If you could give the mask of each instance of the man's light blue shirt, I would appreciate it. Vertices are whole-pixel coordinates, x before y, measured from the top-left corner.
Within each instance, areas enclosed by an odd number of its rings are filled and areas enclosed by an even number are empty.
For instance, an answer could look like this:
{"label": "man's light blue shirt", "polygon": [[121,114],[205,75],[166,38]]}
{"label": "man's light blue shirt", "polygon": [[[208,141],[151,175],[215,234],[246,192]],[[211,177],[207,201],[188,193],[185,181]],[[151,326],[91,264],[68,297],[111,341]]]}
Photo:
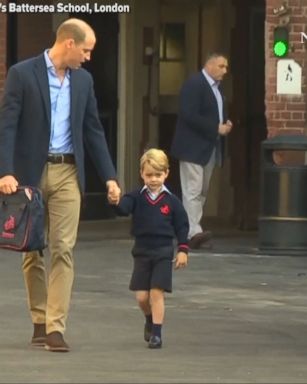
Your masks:
{"label": "man's light blue shirt", "polygon": [[[210,85],[217,101],[219,117],[219,123],[222,124],[223,122],[223,102],[221,94],[218,87],[219,87],[220,82],[216,81],[203,69],[202,72]],[[215,156],[214,154],[216,164],[221,165],[222,163],[222,158],[220,142],[220,138],[218,135],[217,145],[215,151]]]}
{"label": "man's light blue shirt", "polygon": [[64,80],[61,82],[56,73],[54,65],[48,55],[48,50],[45,50],[44,55],[47,67],[51,105],[51,130],[49,148],[49,153],[73,153],[72,137],[70,119],[71,102],[70,85],[70,74],[69,70],[66,70]]}
{"label": "man's light blue shirt", "polygon": [[217,101],[218,106],[219,118],[219,122],[222,123],[223,123],[223,102],[221,94],[218,87],[219,87],[219,82],[215,81],[203,68],[202,73],[203,73],[212,89]]}

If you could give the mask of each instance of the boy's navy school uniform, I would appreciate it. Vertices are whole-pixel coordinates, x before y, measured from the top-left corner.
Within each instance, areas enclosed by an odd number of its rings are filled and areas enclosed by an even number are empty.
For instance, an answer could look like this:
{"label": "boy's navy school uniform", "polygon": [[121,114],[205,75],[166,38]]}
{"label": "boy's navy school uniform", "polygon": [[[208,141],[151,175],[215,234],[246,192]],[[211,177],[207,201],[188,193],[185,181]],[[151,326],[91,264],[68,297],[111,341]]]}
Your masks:
{"label": "boy's navy school uniform", "polygon": [[176,238],[178,251],[188,252],[188,238],[189,224],[186,212],[180,200],[174,195],[164,186],[158,196],[153,196],[145,185],[142,189],[138,189],[124,195],[121,199],[117,209],[119,215],[127,216],[132,213],[132,228],[131,232],[135,240],[132,252],[134,259],[134,268],[130,284],[130,289],[134,291],[139,290],[144,290],[148,291],[152,288],[159,288],[168,292],[172,292],[172,262],[174,254],[174,238]]}

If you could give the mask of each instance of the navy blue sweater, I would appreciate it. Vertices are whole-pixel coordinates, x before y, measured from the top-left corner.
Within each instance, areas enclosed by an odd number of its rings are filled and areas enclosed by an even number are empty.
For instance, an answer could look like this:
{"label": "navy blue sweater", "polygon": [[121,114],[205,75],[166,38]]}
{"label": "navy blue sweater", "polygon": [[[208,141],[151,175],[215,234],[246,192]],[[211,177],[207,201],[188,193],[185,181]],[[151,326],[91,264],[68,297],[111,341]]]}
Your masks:
{"label": "navy blue sweater", "polygon": [[132,234],[135,238],[135,242],[136,246],[148,248],[156,248],[171,245],[174,238],[177,237],[178,247],[178,251],[188,252],[187,238],[189,229],[189,224],[186,212],[180,200],[174,195],[164,190],[154,201],[150,196],[146,190],[139,189],[123,195],[117,208],[118,214],[124,216],[132,215]]}

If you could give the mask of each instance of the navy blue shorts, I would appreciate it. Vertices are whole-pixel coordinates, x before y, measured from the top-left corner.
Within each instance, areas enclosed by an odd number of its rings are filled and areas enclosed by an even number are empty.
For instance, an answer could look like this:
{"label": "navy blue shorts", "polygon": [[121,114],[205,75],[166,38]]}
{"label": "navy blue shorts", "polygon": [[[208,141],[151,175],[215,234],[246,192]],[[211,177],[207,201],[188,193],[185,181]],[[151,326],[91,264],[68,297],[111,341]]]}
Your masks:
{"label": "navy blue shorts", "polygon": [[134,260],[134,267],[129,287],[133,291],[148,291],[153,288],[157,288],[168,292],[172,292],[172,277],[174,249],[171,245],[168,247],[164,247],[148,250],[133,248],[132,253]]}

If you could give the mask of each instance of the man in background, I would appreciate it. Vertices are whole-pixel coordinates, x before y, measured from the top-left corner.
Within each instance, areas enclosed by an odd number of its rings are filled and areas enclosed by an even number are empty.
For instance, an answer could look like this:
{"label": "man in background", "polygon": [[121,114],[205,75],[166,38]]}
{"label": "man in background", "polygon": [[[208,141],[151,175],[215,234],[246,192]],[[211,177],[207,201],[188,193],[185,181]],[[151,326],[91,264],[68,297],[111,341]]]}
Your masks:
{"label": "man in background", "polygon": [[189,249],[197,249],[212,237],[211,231],[203,230],[201,223],[204,205],[206,201],[211,177],[215,165],[221,165],[223,156],[223,139],[232,129],[231,121],[227,120],[224,97],[220,87],[220,83],[227,72],[228,66],[228,61],[225,55],[220,53],[211,53],[207,58],[201,71],[193,75],[183,84],[180,94],[180,100],[179,111],[176,129],[171,148],[171,154],[179,160],[182,195],[183,204],[188,214],[190,228],[189,235]]}

